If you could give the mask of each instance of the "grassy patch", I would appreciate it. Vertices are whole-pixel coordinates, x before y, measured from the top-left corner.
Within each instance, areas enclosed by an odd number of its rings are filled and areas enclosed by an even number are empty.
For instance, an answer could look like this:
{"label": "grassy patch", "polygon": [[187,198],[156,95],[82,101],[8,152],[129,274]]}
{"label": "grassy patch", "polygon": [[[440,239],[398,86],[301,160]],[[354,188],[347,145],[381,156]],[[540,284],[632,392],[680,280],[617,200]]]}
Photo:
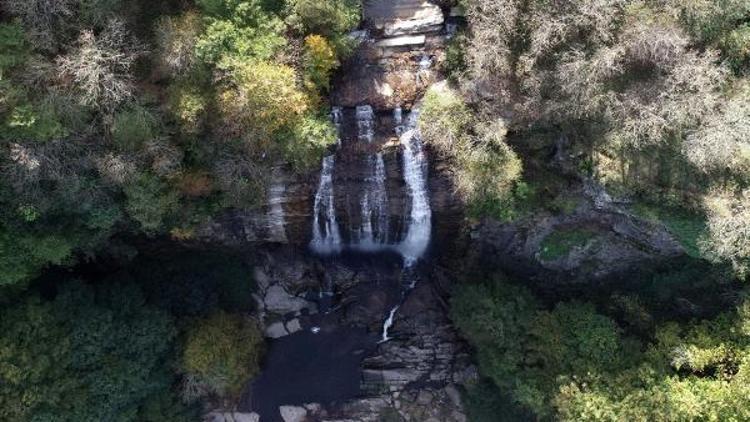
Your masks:
{"label": "grassy patch", "polygon": [[701,253],[698,244],[699,240],[706,233],[706,222],[704,216],[687,210],[671,207],[665,207],[643,202],[638,202],[632,208],[633,212],[637,215],[645,219],[656,222],[660,222],[666,226],[669,231],[682,246],[688,255],[694,258],[701,258]]}
{"label": "grassy patch", "polygon": [[586,229],[566,229],[556,231],[550,234],[542,241],[540,257],[543,261],[550,261],[558,259],[567,255],[575,248],[585,246],[591,240],[596,237],[596,232]]}

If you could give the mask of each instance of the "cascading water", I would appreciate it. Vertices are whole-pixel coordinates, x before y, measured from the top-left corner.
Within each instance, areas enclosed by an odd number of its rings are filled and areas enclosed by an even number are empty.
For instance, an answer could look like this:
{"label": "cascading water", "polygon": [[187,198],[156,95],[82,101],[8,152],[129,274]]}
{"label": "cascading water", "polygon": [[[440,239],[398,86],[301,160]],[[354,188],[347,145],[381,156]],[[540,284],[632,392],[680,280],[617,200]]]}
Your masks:
{"label": "cascading water", "polygon": [[420,133],[417,127],[418,110],[414,109],[409,115],[405,127],[397,131],[403,132],[399,136],[403,149],[403,169],[404,177],[411,199],[411,206],[408,223],[408,228],[406,236],[399,246],[399,250],[406,260],[415,260],[423,255],[429,244],[431,232],[431,211],[427,189],[427,161],[423,150]]}
{"label": "cascading water", "polygon": [[[398,107],[393,110],[394,130],[399,137],[403,153],[403,176],[410,200],[406,221],[405,235],[399,243],[393,243],[389,236],[389,209],[385,165],[383,154],[379,152],[369,159],[365,179],[366,184],[359,203],[361,218],[359,227],[349,228],[353,235],[349,246],[365,251],[396,250],[407,260],[415,260],[423,255],[429,244],[431,232],[431,212],[427,187],[427,163],[417,125],[418,111],[413,109],[404,120],[402,108]],[[312,249],[323,254],[340,252],[343,247],[342,241],[335,213],[333,180],[334,155],[324,158],[319,187],[315,197]],[[375,115],[372,107],[368,105],[356,106],[355,113],[358,141],[368,144],[372,143],[374,137]],[[340,107],[333,107],[331,117],[337,128],[341,128],[343,111]]]}
{"label": "cascading water", "polygon": [[406,124],[402,125],[401,108],[396,108],[394,112],[395,130],[403,147],[403,169],[404,177],[411,199],[411,206],[406,237],[397,247],[404,259],[404,277],[408,280],[408,284],[402,292],[401,301],[391,309],[383,324],[383,328],[380,343],[390,340],[389,331],[393,324],[396,313],[411,290],[415,288],[418,278],[415,269],[418,260],[425,252],[429,244],[431,233],[431,211],[427,189],[427,163],[423,148],[419,131],[417,127],[418,109],[413,109],[407,119]]}
{"label": "cascading water", "polygon": [[336,128],[337,138],[337,143],[340,147],[341,143],[341,128],[343,117],[343,113],[342,108],[338,106],[334,106],[331,110],[331,120]]}
{"label": "cascading water", "polygon": [[315,251],[322,254],[340,252],[342,245],[338,223],[336,217],[334,202],[333,173],[335,163],[333,154],[324,158],[321,173],[319,187],[315,197],[314,206],[313,237],[311,244],[311,248]]}
{"label": "cascading water", "polygon": [[273,182],[268,191],[268,202],[270,206],[268,217],[271,234],[274,239],[278,239],[280,241],[286,241],[287,237],[285,227],[286,226],[285,215],[283,207],[283,200],[286,189],[285,185],[281,182],[277,171],[274,172]]}
{"label": "cascading water", "polygon": [[367,182],[368,188],[363,194],[361,202],[361,216],[362,220],[359,243],[357,247],[364,250],[376,250],[387,246],[388,236],[388,198],[385,183],[386,179],[385,166],[382,153],[377,153],[370,161],[369,165],[372,170],[372,177],[367,178]]}
{"label": "cascading water", "polygon": [[361,142],[371,143],[374,137],[374,123],[375,117],[373,109],[370,105],[356,106],[356,117],[358,132],[358,137]]}

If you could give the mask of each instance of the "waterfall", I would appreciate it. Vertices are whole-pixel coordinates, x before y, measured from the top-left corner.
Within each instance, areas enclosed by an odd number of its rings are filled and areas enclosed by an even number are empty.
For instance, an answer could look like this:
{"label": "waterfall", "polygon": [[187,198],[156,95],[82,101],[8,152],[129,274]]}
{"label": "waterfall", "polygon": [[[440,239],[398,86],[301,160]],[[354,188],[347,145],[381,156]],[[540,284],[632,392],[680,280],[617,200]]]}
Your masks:
{"label": "waterfall", "polygon": [[372,142],[374,135],[374,123],[375,117],[373,109],[370,105],[364,105],[362,106],[357,106],[355,112],[357,124],[359,141],[368,143],[368,144]]}
{"label": "waterfall", "polygon": [[420,135],[416,125],[419,112],[415,109],[410,114],[404,131],[400,136],[400,140],[403,146],[403,169],[404,177],[411,199],[411,208],[407,233],[405,238],[399,246],[399,250],[406,260],[411,260],[421,257],[429,244],[431,232],[431,211],[427,189],[427,162],[423,149]]}
{"label": "waterfall", "polygon": [[341,143],[341,128],[343,116],[343,112],[341,106],[333,106],[331,109],[331,113],[330,117],[336,129],[337,139],[337,143],[340,147]]}
{"label": "waterfall", "polygon": [[333,182],[334,156],[330,155],[323,158],[319,187],[315,197],[314,206],[313,237],[310,245],[313,250],[319,253],[333,253],[341,251],[341,237],[335,211]]}
{"label": "waterfall", "polygon": [[389,223],[388,197],[385,184],[386,180],[386,176],[385,165],[382,153],[377,153],[376,157],[374,189],[376,202],[375,207],[378,216],[377,237],[377,243],[384,244],[388,242]]}
{"label": "waterfall", "polygon": [[357,247],[364,250],[374,250],[381,249],[387,245],[389,225],[388,222],[389,217],[388,212],[388,198],[385,184],[386,178],[385,166],[382,153],[377,153],[370,161],[369,168],[370,166],[372,177],[367,177],[367,189],[363,194],[361,202],[361,216],[362,220],[360,232],[360,241]]}
{"label": "waterfall", "polygon": [[[380,343],[386,342],[390,340],[389,333],[390,328],[393,326],[395,316],[398,311],[410,292],[415,288],[418,281],[418,276],[415,269],[417,262],[416,258],[405,257],[402,277],[408,279],[408,285],[401,293],[401,298],[398,304],[391,309],[387,318],[384,320]],[[405,284],[402,280],[402,285]]]}
{"label": "waterfall", "polygon": [[[402,146],[403,165],[402,170],[408,196],[410,200],[407,213],[405,235],[399,243],[389,237],[389,203],[386,181],[387,177],[383,153],[378,152],[368,157],[359,205],[361,218],[359,227],[349,227],[352,237],[348,245],[343,245],[335,211],[333,179],[334,155],[324,157],[318,190],[315,194],[312,248],[315,252],[323,254],[338,253],[346,246],[365,251],[395,250],[401,254],[407,263],[414,262],[423,255],[429,245],[431,232],[431,212],[427,187],[427,162],[417,126],[418,110],[413,110],[405,118],[401,107],[393,109],[394,129]],[[373,143],[375,130],[375,115],[371,105],[356,106],[355,113],[358,141],[368,144]],[[341,128],[343,111],[340,107],[332,107],[331,118],[337,128]]]}
{"label": "waterfall", "polygon": [[403,113],[402,108],[399,106],[393,109],[393,119],[397,134],[400,134],[398,129],[402,123],[403,121]]}
{"label": "waterfall", "polygon": [[392,326],[394,317],[396,313],[400,306],[401,305],[397,305],[390,310],[389,315],[384,322],[381,337],[379,343],[383,343],[391,339],[388,335],[389,330]]}
{"label": "waterfall", "polygon": [[270,206],[268,213],[269,228],[271,236],[276,240],[284,243],[287,239],[285,227],[286,226],[285,215],[283,207],[284,195],[286,191],[286,187],[279,179],[279,171],[274,171],[273,178],[273,182],[268,191],[268,202]]}

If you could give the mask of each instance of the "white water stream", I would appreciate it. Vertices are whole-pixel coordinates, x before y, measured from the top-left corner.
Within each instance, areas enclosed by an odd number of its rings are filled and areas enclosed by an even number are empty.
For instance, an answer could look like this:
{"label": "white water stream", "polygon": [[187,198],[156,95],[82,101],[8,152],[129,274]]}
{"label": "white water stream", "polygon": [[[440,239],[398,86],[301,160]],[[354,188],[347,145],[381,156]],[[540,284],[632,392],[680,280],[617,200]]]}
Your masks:
{"label": "white water stream", "polygon": [[339,253],[342,248],[341,238],[335,210],[334,198],[333,175],[335,161],[334,154],[324,157],[321,172],[319,187],[315,197],[314,206],[313,237],[311,244],[311,248],[315,251],[322,254]]}

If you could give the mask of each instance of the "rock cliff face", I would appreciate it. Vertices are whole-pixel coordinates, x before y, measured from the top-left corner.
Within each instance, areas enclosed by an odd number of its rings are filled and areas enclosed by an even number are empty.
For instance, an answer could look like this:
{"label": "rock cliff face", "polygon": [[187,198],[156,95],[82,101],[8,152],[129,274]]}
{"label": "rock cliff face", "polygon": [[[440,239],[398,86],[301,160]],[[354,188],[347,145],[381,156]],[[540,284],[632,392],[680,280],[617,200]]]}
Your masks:
{"label": "rock cliff face", "polygon": [[[640,269],[645,270],[679,256],[684,255],[685,251],[663,225],[643,220],[611,201],[607,194],[591,182],[586,182],[581,193],[582,199],[577,208],[568,214],[556,215],[541,213],[523,221],[507,224],[487,219],[474,227],[471,236],[476,246],[473,255],[479,267],[489,271],[498,269],[522,278],[532,285],[548,290],[563,289],[577,285],[589,286],[620,280],[619,276],[632,273]],[[544,249],[551,247],[549,240],[557,233],[584,233],[585,237],[575,244],[564,248],[554,255],[546,254]]]}
{"label": "rock cliff face", "polygon": [[427,264],[430,244],[440,244],[439,252],[451,250],[463,223],[463,207],[454,192],[447,164],[435,159],[422,144],[415,127],[418,102],[428,85],[437,80],[446,33],[443,11],[431,2],[408,0],[365,2],[363,30],[351,35],[360,39],[360,48],[335,79],[331,96],[332,118],[339,131],[340,143],[323,161],[320,172],[304,177],[292,177],[282,168],[275,170],[265,205],[256,210],[234,210],[199,229],[200,237],[240,246],[253,244],[255,269],[257,318],[270,342],[263,373],[248,386],[236,411],[215,411],[209,417],[214,421],[242,420],[279,421],[378,421],[388,418],[406,418],[410,420],[465,421],[457,386],[477,376],[465,345],[448,319],[447,298],[449,279],[437,265]]}
{"label": "rock cliff face", "polygon": [[[332,200],[342,243],[357,242],[369,222],[377,233],[377,213],[362,204],[375,176],[375,157],[383,161],[384,219],[388,231],[381,236],[392,244],[404,240],[411,210],[412,199],[404,173],[404,143],[398,136],[403,129],[410,111],[430,84],[438,78],[437,70],[443,59],[443,47],[447,36],[443,11],[436,5],[425,1],[409,0],[393,0],[380,2],[366,2],[363,29],[351,35],[360,40],[360,46],[353,58],[343,65],[334,81],[330,101],[333,108],[332,118],[339,129],[340,142],[332,165]],[[239,245],[250,243],[276,243],[303,246],[310,244],[313,234],[316,194],[320,189],[321,174],[316,172],[303,176],[295,176],[280,166],[274,171],[265,203],[259,208],[251,210],[233,210],[200,227],[197,233],[200,239]],[[427,189],[434,222],[434,243],[452,244],[463,222],[462,205],[454,191],[447,164],[434,158],[427,147]]]}

